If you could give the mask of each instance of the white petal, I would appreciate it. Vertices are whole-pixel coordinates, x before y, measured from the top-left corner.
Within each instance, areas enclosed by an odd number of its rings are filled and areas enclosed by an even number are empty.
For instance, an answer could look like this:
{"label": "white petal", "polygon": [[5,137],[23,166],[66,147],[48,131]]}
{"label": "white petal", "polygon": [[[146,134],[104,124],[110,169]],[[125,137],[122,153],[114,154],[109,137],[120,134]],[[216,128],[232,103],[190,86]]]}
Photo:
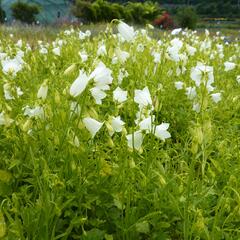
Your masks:
{"label": "white petal", "polygon": [[80,71],[80,73],[78,77],[73,83],[70,88],[70,95],[74,97],[76,97],[80,95],[85,89],[89,81],[89,79],[85,72]]}
{"label": "white petal", "polygon": [[117,132],[121,132],[125,123],[121,120],[120,116],[116,117],[113,117],[111,121],[111,125],[114,131]]}
{"label": "white petal", "polygon": [[97,87],[93,87],[95,88],[90,89],[90,91],[96,102],[96,103],[100,105],[101,103],[102,105],[102,99],[104,99],[107,95],[106,93]]}
{"label": "white petal", "polygon": [[86,118],[85,119],[84,117],[83,122],[85,126],[91,134],[92,136],[93,139],[94,137],[99,130],[100,130],[103,124],[104,123],[99,122],[96,120],[92,118],[88,117]]}
{"label": "white petal", "polygon": [[113,92],[113,99],[118,102],[121,103],[127,100],[127,91],[123,91],[120,87],[117,87]]}
{"label": "white petal", "polygon": [[141,147],[143,140],[143,135],[141,131],[137,131],[132,134],[130,134],[126,136],[128,143],[128,147],[132,148],[136,148],[134,149],[139,150]]}

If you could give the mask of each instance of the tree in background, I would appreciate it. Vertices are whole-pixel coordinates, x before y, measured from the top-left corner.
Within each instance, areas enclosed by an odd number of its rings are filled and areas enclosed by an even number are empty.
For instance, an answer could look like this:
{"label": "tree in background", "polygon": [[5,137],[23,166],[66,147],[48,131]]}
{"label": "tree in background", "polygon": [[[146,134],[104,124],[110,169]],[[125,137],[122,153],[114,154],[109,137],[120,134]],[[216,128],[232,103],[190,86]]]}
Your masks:
{"label": "tree in background", "polygon": [[180,8],[177,12],[177,21],[180,26],[180,27],[185,28],[191,29],[195,29],[197,24],[198,17],[194,8],[190,7],[183,7],[185,8]]}
{"label": "tree in background", "polygon": [[1,0],[0,1],[0,23],[3,23],[5,21],[6,15],[4,10],[2,9]]}
{"label": "tree in background", "polygon": [[34,22],[36,22],[36,15],[39,14],[40,10],[39,6],[35,4],[30,4],[18,1],[18,2],[13,3],[11,7],[13,17],[17,20],[18,20],[25,23],[31,24]]}
{"label": "tree in background", "polygon": [[84,21],[91,22],[108,22],[114,19],[122,19],[129,22],[134,22],[140,24],[148,22],[152,22],[156,17],[162,14],[162,10],[157,3],[150,2],[146,1],[142,3],[140,2],[128,2],[127,4],[113,3],[104,0],[88,1],[77,0],[73,6],[72,11],[74,15]]}

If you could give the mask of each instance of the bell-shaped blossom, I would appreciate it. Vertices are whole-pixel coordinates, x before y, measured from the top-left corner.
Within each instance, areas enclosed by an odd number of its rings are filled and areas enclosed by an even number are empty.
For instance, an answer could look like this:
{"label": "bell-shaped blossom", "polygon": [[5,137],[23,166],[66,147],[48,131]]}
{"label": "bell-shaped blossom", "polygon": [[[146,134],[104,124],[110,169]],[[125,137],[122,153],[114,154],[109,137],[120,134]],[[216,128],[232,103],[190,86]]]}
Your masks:
{"label": "bell-shaped blossom", "polygon": [[171,35],[178,35],[182,30],[182,28],[179,28],[172,30]]}
{"label": "bell-shaped blossom", "polygon": [[39,51],[40,54],[47,54],[48,52],[47,48],[43,47],[41,47]]}
{"label": "bell-shaped blossom", "polygon": [[98,105],[102,104],[102,100],[108,95],[100,88],[96,87],[92,88],[91,87],[90,91],[97,104],[100,104]]}
{"label": "bell-shaped blossom", "polygon": [[127,99],[127,91],[122,90],[120,87],[117,87],[113,92],[113,99],[119,103],[125,102]]}
{"label": "bell-shaped blossom", "polygon": [[205,65],[199,63],[197,66],[191,69],[191,78],[195,83],[197,87],[199,87],[201,83],[203,83],[207,88],[208,86],[210,90],[210,85],[214,82],[213,67],[209,66],[205,66]]}
{"label": "bell-shaped blossom", "polygon": [[44,111],[42,107],[38,106],[34,107],[36,108],[31,108],[28,106],[27,106],[23,108],[24,112],[24,113],[25,116],[29,116],[30,118],[34,117],[42,119],[44,118]]}
{"label": "bell-shaped blossom", "polygon": [[149,133],[152,132],[154,125],[153,127],[153,122],[155,118],[155,116],[149,116],[149,117],[142,120],[139,124],[139,126],[141,130],[145,130]]}
{"label": "bell-shaped blossom", "polygon": [[179,90],[183,89],[184,83],[182,81],[179,81],[175,82],[175,87],[178,91]]}
{"label": "bell-shaped blossom", "polygon": [[38,98],[42,98],[44,101],[46,99],[48,91],[48,87],[47,83],[43,83],[40,87],[38,91],[37,96]]}
{"label": "bell-shaped blossom", "polygon": [[171,42],[170,42],[172,46],[178,50],[178,51],[182,48],[183,44],[183,42],[178,38],[173,38],[175,39],[171,40]]}
{"label": "bell-shaped blossom", "polygon": [[107,52],[105,44],[101,44],[98,48],[97,53],[98,56],[102,56],[107,55]]}
{"label": "bell-shaped blossom", "polygon": [[195,54],[197,50],[197,49],[187,44],[186,45],[186,49],[188,54],[191,56],[195,55]]}
{"label": "bell-shaped blossom", "polygon": [[92,73],[90,74],[89,79],[94,79],[96,86],[101,86],[111,84],[113,79],[112,76],[112,71],[108,68],[107,68],[103,62],[100,62]]}
{"label": "bell-shaped blossom", "polygon": [[171,135],[167,130],[169,127],[169,123],[163,123],[161,124],[156,126],[155,131],[155,133],[154,133],[156,137],[164,141],[166,141],[164,140],[171,137]]}
{"label": "bell-shaped blossom", "polygon": [[61,52],[60,47],[55,47],[57,48],[53,48],[53,50],[52,50],[55,55],[60,56],[61,54]]}
{"label": "bell-shaped blossom", "polygon": [[129,76],[128,72],[124,69],[120,69],[118,76],[118,83],[121,84],[124,78],[128,77]]}
{"label": "bell-shaped blossom", "polygon": [[126,61],[130,56],[130,54],[128,52],[124,51],[123,52],[120,48],[116,48],[115,51],[115,53],[117,57],[121,63],[125,63]]}
{"label": "bell-shaped blossom", "polygon": [[143,142],[143,135],[141,131],[139,131],[141,130],[137,131],[132,134],[130,134],[126,136],[128,144],[128,147],[133,149],[133,148],[137,150],[140,150],[141,147]]}
{"label": "bell-shaped blossom", "polygon": [[135,90],[134,93],[134,102],[135,102],[140,105],[139,106],[140,108],[147,107],[149,105],[153,106],[152,105],[152,101],[150,93],[148,87],[146,87],[142,90]]}
{"label": "bell-shaped blossom", "polygon": [[233,70],[236,66],[236,64],[232,62],[228,62],[228,61],[224,63],[225,69],[223,70],[227,71],[225,72]]}
{"label": "bell-shaped blossom", "polygon": [[122,131],[125,124],[125,122],[121,120],[121,117],[119,116],[115,117],[111,117],[110,122],[111,128],[109,128],[109,133],[111,136],[116,132],[120,132]]}
{"label": "bell-shaped blossom", "polygon": [[17,73],[22,70],[22,62],[18,61],[15,57],[14,59],[7,59],[2,61],[2,69],[3,73],[8,74],[13,74],[13,76],[16,76]]}
{"label": "bell-shaped blossom", "polygon": [[154,58],[154,63],[160,63],[161,59],[161,54],[157,52],[153,52],[155,53],[152,53],[152,55]]}
{"label": "bell-shaped blossom", "polygon": [[186,93],[187,97],[191,100],[195,98],[197,96],[196,89],[195,87],[187,87],[186,89]]}
{"label": "bell-shaped blossom", "polygon": [[88,54],[84,51],[80,52],[79,51],[79,55],[81,58],[82,62],[84,62],[88,60]]}
{"label": "bell-shaped blossom", "polygon": [[70,94],[71,96],[76,97],[80,95],[85,89],[86,88],[89,81],[89,79],[87,75],[84,71],[80,71],[80,73],[78,77],[72,84],[70,88]]}
{"label": "bell-shaped blossom", "polygon": [[98,121],[92,118],[88,117],[87,117],[83,119],[83,122],[85,126],[90,133],[93,139],[94,137],[99,130],[100,130],[103,125],[103,123],[102,122],[98,122]]}
{"label": "bell-shaped blossom", "polygon": [[194,111],[198,113],[200,112],[201,108],[199,103],[194,103],[192,108],[193,110]]}
{"label": "bell-shaped blossom", "polygon": [[133,27],[131,27],[125,23],[121,21],[120,21],[117,27],[118,31],[123,39],[127,41],[128,42],[132,41],[133,40],[135,36],[135,32]]}
{"label": "bell-shaped blossom", "polygon": [[213,93],[212,95],[211,93],[212,100],[216,103],[218,103],[221,99],[221,93]]}

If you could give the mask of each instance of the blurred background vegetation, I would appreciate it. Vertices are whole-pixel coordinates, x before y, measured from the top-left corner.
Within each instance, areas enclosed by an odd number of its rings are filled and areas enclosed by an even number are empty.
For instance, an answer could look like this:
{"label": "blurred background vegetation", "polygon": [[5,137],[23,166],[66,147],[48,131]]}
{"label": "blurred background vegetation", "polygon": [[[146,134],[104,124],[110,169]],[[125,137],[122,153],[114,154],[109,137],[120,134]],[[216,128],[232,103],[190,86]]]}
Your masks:
{"label": "blurred background vegetation", "polygon": [[0,0],[0,22],[9,24],[18,22],[30,24],[64,25],[84,23],[102,23],[109,22],[113,19],[122,19],[127,22],[137,25],[142,25],[148,23],[152,24],[161,29],[171,29],[176,27],[180,27],[193,29],[198,28],[217,28],[240,29],[240,0],[162,0],[140,1],[114,0],[36,0]]}

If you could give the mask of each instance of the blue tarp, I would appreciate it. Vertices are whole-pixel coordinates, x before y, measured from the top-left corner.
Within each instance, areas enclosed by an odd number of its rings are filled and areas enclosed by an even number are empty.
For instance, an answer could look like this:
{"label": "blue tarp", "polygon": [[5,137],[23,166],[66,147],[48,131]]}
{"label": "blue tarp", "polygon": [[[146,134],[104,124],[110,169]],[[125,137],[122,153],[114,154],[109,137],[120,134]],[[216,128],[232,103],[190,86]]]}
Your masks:
{"label": "blue tarp", "polygon": [[[63,20],[69,20],[73,19],[70,8],[71,8],[71,0],[20,0],[31,4],[36,4],[40,6],[41,10],[39,14],[36,18],[41,23],[45,24],[52,23]],[[12,19],[11,5],[16,2],[18,1],[16,0],[2,0],[2,7],[6,13],[7,19],[7,21],[11,21],[13,18]]]}

